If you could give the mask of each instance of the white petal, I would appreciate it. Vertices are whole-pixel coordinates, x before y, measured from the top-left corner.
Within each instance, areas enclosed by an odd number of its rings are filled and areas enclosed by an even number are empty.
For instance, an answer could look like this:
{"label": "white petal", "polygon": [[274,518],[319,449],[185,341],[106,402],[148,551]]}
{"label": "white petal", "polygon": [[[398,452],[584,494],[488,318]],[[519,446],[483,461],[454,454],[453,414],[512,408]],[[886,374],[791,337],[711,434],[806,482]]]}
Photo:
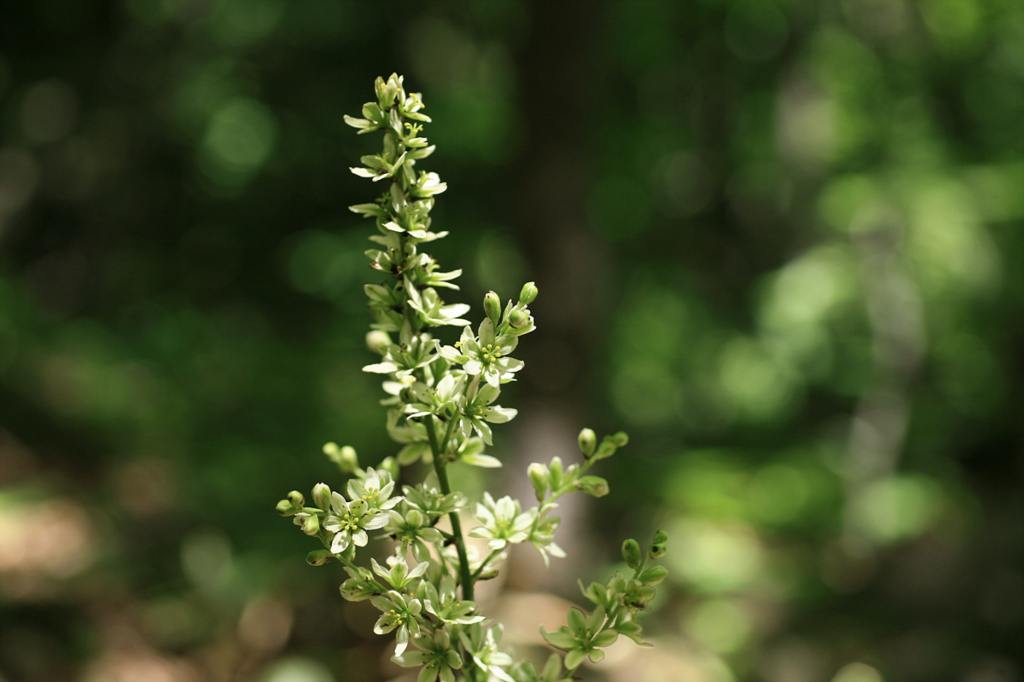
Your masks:
{"label": "white petal", "polygon": [[347,548],[349,544],[349,535],[346,531],[335,534],[335,535],[332,541],[331,550],[332,554],[339,554]]}

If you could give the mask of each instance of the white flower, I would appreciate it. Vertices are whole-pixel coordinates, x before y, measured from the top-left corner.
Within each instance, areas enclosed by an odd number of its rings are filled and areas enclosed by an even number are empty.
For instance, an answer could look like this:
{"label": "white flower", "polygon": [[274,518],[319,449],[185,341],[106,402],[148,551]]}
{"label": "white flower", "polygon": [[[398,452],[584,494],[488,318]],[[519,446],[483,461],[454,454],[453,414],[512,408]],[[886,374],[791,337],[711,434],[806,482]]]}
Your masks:
{"label": "white flower", "polygon": [[370,510],[367,502],[361,499],[355,499],[349,504],[339,492],[333,492],[331,498],[331,505],[332,513],[327,516],[323,525],[326,530],[335,533],[331,546],[331,553],[340,554],[351,544],[361,547],[366,546],[368,539],[367,531],[382,528],[388,523],[390,517],[387,513],[377,510]]}
{"label": "white flower", "polygon": [[490,539],[488,546],[492,551],[501,549],[510,544],[521,543],[527,539],[535,517],[536,509],[523,513],[518,501],[506,496],[495,502],[489,493],[485,492],[483,504],[477,504],[475,515],[482,525],[470,531],[469,536]]}

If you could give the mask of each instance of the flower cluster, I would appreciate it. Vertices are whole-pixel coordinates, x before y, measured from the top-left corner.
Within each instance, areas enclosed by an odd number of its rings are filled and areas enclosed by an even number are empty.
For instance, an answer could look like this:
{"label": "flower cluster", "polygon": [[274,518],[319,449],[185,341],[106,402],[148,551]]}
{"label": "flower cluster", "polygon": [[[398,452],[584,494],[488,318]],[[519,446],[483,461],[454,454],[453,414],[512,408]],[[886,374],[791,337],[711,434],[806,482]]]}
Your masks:
{"label": "flower cluster", "polygon": [[[328,443],[323,450],[349,479],[342,494],[322,482],[313,488],[311,505],[295,490],[276,506],[308,535],[319,538],[323,548],[308,553],[307,562],[316,566],[339,560],[348,576],[339,589],[347,601],[369,601],[381,613],[373,628],[376,634],[395,634],[394,663],[420,669],[418,681],[566,682],[586,659],[601,660],[604,648],[623,635],[642,643],[636,613],[646,607],[666,572],[661,566],[645,567],[647,560],[664,554],[665,535],[660,532],[644,556],[633,539],[623,545],[623,557],[634,573],[629,579],[617,573],[607,584],[592,584],[583,595],[596,605],[589,616],[578,609],[569,610],[567,625],[543,636],[557,650],[539,673],[529,661],[517,661],[501,646],[502,626],[487,618],[474,600],[474,583],[495,575],[510,545],[531,542],[545,560],[566,555],[554,540],[559,520],[553,513],[561,496],[578,490],[599,498],[610,491],[606,480],[586,472],[628,442],[624,433],[606,437],[599,445],[592,430],[584,428],[578,440],[583,461],[565,466],[557,456],[548,464],[535,463],[527,470],[538,504],[526,511],[518,500],[485,494],[471,510],[465,495],[451,489],[446,468],[456,463],[484,467],[501,467],[501,461],[484,451],[493,443],[491,425],[509,422],[518,412],[497,404],[503,385],[514,380],[525,364],[514,357],[520,338],[536,328],[529,306],[539,293],[532,281],[523,286],[517,301],[503,304],[494,291],[483,297],[484,318],[474,330],[465,318],[469,305],[445,302],[438,290],[454,291],[460,270],[444,271],[420,246],[448,234],[432,231],[430,214],[436,195],[447,189],[436,173],[418,171],[415,164],[435,151],[422,134],[426,122],[421,95],[406,92],[400,75],[375,81],[376,100],[364,105],[361,118],[344,117],[360,133],[383,132],[383,152],[365,156],[352,173],[382,183],[385,192],[374,202],[350,207],[375,223],[374,248],[367,251],[371,267],[386,278],[365,288],[373,321],[366,345],[381,358],[363,369],[383,376],[387,432],[400,448],[374,468],[361,469],[354,448]],[[356,562],[358,550],[368,545],[372,530],[394,550],[383,565],[371,557],[369,568]],[[430,467],[420,483],[395,489],[403,468],[421,464]],[[446,346],[433,336],[435,327],[461,326],[459,341]],[[471,555],[465,536],[488,539],[488,556]],[[472,517],[475,526],[465,534],[461,524]]]}

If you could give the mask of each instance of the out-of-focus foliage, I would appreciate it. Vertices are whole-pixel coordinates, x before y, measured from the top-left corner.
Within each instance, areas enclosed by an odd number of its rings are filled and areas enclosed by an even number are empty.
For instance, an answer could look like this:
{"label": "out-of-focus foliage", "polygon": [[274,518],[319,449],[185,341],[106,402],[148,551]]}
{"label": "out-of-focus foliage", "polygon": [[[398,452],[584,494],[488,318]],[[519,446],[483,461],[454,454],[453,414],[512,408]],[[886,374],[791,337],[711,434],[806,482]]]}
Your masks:
{"label": "out-of-focus foliage", "polygon": [[[1024,675],[1024,525],[1021,349],[1024,332],[1024,6],[1014,0],[757,0],[374,3],[337,0],[41,0],[0,5],[0,678],[7,680],[376,680],[402,671],[381,666],[377,640],[366,640],[374,615],[341,603],[336,575],[295,562],[306,545],[272,510],[285,482],[334,476],[318,449],[327,440],[351,443],[369,465],[390,453],[375,385],[365,377],[365,225],[345,207],[368,199],[347,168],[369,149],[344,126],[376,76],[399,71],[428,96],[435,166],[450,186],[434,213],[437,226],[452,231],[443,262],[467,269],[465,302],[535,277],[546,301],[570,301],[538,313],[537,345],[517,393],[563,418],[627,429],[633,439],[616,466],[593,552],[613,562],[622,537],[662,526],[669,530],[671,572],[649,618],[659,648],[607,662],[607,679],[807,681],[1014,680]],[[539,594],[503,605],[539,617]],[[568,130],[557,148],[544,134]]]}

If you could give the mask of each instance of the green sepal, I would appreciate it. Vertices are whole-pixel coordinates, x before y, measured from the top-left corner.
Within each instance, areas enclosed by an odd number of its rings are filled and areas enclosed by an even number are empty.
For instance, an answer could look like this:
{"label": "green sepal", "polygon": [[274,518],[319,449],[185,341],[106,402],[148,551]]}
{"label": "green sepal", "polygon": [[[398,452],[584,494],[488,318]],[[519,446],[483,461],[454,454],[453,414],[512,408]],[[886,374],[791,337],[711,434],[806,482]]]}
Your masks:
{"label": "green sepal", "polygon": [[653,585],[658,584],[664,580],[668,574],[668,570],[663,566],[658,565],[645,569],[637,578],[645,585]]}

